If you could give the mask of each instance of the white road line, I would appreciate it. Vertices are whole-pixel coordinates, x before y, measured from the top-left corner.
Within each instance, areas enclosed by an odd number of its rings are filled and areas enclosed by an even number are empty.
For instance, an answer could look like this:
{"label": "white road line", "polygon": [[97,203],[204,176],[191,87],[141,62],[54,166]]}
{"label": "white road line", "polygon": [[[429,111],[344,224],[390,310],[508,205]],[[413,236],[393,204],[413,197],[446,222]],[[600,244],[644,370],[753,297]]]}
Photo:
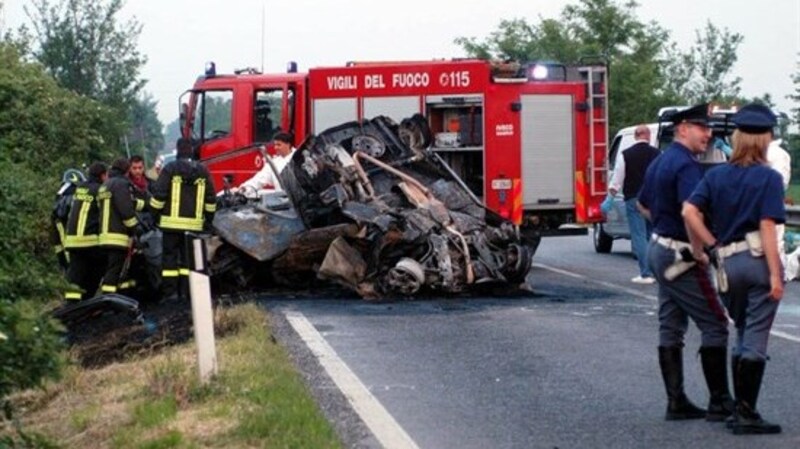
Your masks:
{"label": "white road line", "polygon": [[[644,294],[636,290],[625,287],[609,282],[596,280],[583,275],[566,270],[539,263],[534,263],[532,266],[567,276],[580,279],[612,289],[624,292],[631,295],[650,300],[656,301],[658,300],[657,296]],[[770,334],[776,337],[782,338],[790,341],[800,343],[800,337],[795,336],[782,331],[775,330],[771,330]]]}
{"label": "white road line", "polygon": [[387,449],[418,449],[417,445],[352,371],[338,356],[335,351],[301,312],[286,311],[287,320],[312,352],[357,413],[382,445]]}
{"label": "white road line", "polygon": [[596,280],[583,275],[559,268],[544,264],[538,263],[533,263],[532,266],[574,278],[586,280],[586,281],[619,291],[648,300],[657,301],[657,296],[645,294],[640,291],[609,282]]}
{"label": "white road line", "polygon": [[772,330],[771,329],[770,334],[777,337],[786,339],[795,342],[800,343],[800,337],[795,336],[781,331]]}

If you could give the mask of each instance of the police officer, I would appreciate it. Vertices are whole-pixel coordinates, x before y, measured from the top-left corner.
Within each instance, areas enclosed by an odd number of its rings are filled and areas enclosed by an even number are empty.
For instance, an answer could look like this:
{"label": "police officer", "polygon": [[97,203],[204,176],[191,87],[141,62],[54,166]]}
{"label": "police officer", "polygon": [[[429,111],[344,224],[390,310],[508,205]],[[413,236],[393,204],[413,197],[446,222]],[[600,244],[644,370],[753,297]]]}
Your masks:
{"label": "police officer", "polygon": [[132,187],[127,177],[129,163],[127,159],[122,158],[117,160],[112,164],[108,178],[99,189],[97,196],[100,215],[100,229],[99,242],[106,252],[107,264],[101,287],[102,293],[114,293],[135,286],[132,281],[121,279],[130,248],[131,236],[144,234],[144,230],[136,215],[136,202],[133,195]]}
{"label": "police officer", "polygon": [[[648,263],[658,283],[659,312],[659,362],[668,398],[666,420],[673,420],[705,418],[710,421],[721,421],[732,413],[733,405],[727,382],[727,349],[728,331],[725,311],[712,285],[709,268],[692,262],[691,247],[681,214],[682,203],[687,199],[702,178],[702,171],[696,156],[705,151],[711,133],[708,127],[707,105],[701,104],[676,113],[673,117],[675,139],[648,168],[638,201],[641,212],[652,221],[654,233],[648,247]],[[685,396],[683,385],[683,355],[684,337],[688,327],[688,318],[692,319],[701,331],[701,361],[710,397],[707,411],[697,407]]]}
{"label": "police officer", "polygon": [[[776,225],[785,222],[782,180],[780,174],[767,165],[766,151],[771,139],[771,129],[777,120],[770,109],[760,104],[751,104],[742,108],[731,120],[738,126],[733,136],[733,153],[730,163],[710,170],[686,203],[683,213],[691,234],[694,257],[702,263],[708,263],[708,253],[717,264],[720,288],[727,308],[735,323],[738,338],[732,352],[732,361],[736,406],[731,428],[735,434],[769,434],[781,432],[781,426],[763,420],[755,408],[766,363],[768,336],[783,293],[783,277],[778,248]],[[710,218],[712,233],[703,221],[706,217]]]}
{"label": "police officer", "polygon": [[97,292],[103,272],[97,268],[106,265],[105,254],[99,247],[99,235],[100,227],[98,206],[96,198],[102,183],[107,179],[107,165],[101,162],[94,162],[89,167],[87,180],[78,184],[74,194],[65,231],[65,248],[70,252],[70,260],[66,278],[71,284],[65,294],[65,300],[79,300],[91,297]]}
{"label": "police officer", "polygon": [[193,152],[191,143],[188,139],[180,138],[177,143],[176,160],[169,163],[163,168],[153,188],[150,206],[159,215],[158,222],[163,232],[162,273],[162,298],[168,301],[188,298],[188,286],[189,260],[185,232],[190,231],[202,231],[206,220],[211,221],[216,210],[216,201],[214,185],[207,169],[201,163],[191,160]]}

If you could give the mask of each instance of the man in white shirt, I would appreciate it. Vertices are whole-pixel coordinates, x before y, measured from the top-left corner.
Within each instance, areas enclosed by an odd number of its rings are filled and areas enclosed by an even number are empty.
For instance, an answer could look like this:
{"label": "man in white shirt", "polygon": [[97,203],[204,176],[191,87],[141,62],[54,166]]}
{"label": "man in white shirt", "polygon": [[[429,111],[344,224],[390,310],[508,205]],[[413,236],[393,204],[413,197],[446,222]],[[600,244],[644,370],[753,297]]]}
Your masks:
{"label": "man in white shirt", "polygon": [[[788,188],[790,182],[791,172],[791,156],[781,145],[783,139],[775,139],[770,144],[767,149],[766,159],[769,166],[775,170],[782,176],[784,191]],[[781,224],[776,226],[778,244],[780,257],[784,267],[786,269],[788,265],[787,255],[786,255],[784,238],[785,232],[785,225]],[[794,275],[785,269],[785,277],[787,281]]]}
{"label": "man in white shirt", "polygon": [[622,191],[625,202],[628,224],[630,232],[632,249],[637,259],[639,267],[639,275],[630,280],[639,284],[652,284],[656,282],[647,262],[647,248],[649,236],[648,224],[636,206],[638,193],[642,186],[647,168],[660,154],[658,149],[650,145],[651,135],[650,129],[645,123],[636,127],[634,134],[635,142],[631,147],[624,149],[617,154],[613,175],[608,191],[613,196]]}
{"label": "man in white shirt", "polygon": [[[240,191],[248,196],[257,196],[261,190],[278,191],[283,190],[278,177],[266,160],[261,170],[233,191]],[[292,136],[284,132],[279,132],[274,137],[274,146],[276,154],[271,159],[272,163],[279,174],[289,162],[296,150],[292,145]]]}

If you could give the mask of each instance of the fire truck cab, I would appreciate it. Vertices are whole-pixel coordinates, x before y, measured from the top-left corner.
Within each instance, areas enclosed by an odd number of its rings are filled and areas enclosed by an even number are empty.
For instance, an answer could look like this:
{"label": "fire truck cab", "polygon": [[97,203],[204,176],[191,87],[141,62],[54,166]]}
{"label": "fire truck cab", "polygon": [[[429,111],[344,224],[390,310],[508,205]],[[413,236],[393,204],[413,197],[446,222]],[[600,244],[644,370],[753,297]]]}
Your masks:
{"label": "fire truck cab", "polygon": [[558,64],[497,63],[481,60],[444,60],[438,61],[349,63],[344,66],[311,68],[305,75],[292,69],[282,74],[260,74],[253,70],[238,71],[231,75],[217,75],[212,64],[204,76],[198,78],[193,88],[180,98],[182,135],[195,141],[198,159],[206,163],[219,187],[227,174],[235,186],[263,167],[262,153],[256,149],[269,145],[273,135],[280,130],[291,132],[298,147],[306,136],[346,122],[369,119],[381,115],[400,121],[415,114],[423,114],[435,138],[430,149],[444,160],[478,198],[495,211],[518,224],[534,225],[545,233],[558,231],[562,224],[590,224],[603,220],[599,206],[606,193],[607,147],[607,73],[605,64],[570,67]]}

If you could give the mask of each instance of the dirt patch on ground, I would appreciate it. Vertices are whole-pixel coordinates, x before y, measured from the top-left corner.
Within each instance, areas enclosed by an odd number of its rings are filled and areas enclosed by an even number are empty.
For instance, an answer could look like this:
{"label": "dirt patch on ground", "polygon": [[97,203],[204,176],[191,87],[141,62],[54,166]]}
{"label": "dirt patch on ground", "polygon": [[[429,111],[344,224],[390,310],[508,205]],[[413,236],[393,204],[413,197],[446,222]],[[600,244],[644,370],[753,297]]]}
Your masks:
{"label": "dirt patch on ground", "polygon": [[[191,307],[189,300],[178,302],[141,303],[142,319],[137,321],[128,314],[108,312],[94,316],[89,319],[70,325],[66,338],[70,346],[70,352],[83,368],[100,368],[115,362],[122,362],[137,358],[151,356],[171,346],[183,343],[193,338]],[[358,303],[365,301],[348,289],[332,284],[303,289],[281,287],[220,295],[214,298],[216,336],[221,337],[236,332],[238,328],[235,320],[227,319],[224,309],[233,305],[254,301],[264,297],[280,300],[350,299]],[[443,294],[424,290],[412,298],[402,297],[386,297],[369,302],[376,303],[388,303],[412,300],[417,301],[441,300],[447,298],[458,300],[481,297],[503,297],[507,298],[536,296],[533,292],[513,286],[492,284],[471,289],[459,294]]]}
{"label": "dirt patch on ground", "polygon": [[[67,329],[66,340],[76,361],[84,368],[99,368],[110,364],[153,355],[171,346],[183,343],[193,338],[191,306],[188,301],[174,302],[146,303],[141,304],[142,317],[140,321],[124,313],[105,312],[78,323],[71,324]],[[214,300],[214,307],[218,309],[253,300],[253,295],[227,295]],[[224,319],[226,315],[217,313],[215,327],[216,337],[223,337],[237,330],[236,324]]]}

